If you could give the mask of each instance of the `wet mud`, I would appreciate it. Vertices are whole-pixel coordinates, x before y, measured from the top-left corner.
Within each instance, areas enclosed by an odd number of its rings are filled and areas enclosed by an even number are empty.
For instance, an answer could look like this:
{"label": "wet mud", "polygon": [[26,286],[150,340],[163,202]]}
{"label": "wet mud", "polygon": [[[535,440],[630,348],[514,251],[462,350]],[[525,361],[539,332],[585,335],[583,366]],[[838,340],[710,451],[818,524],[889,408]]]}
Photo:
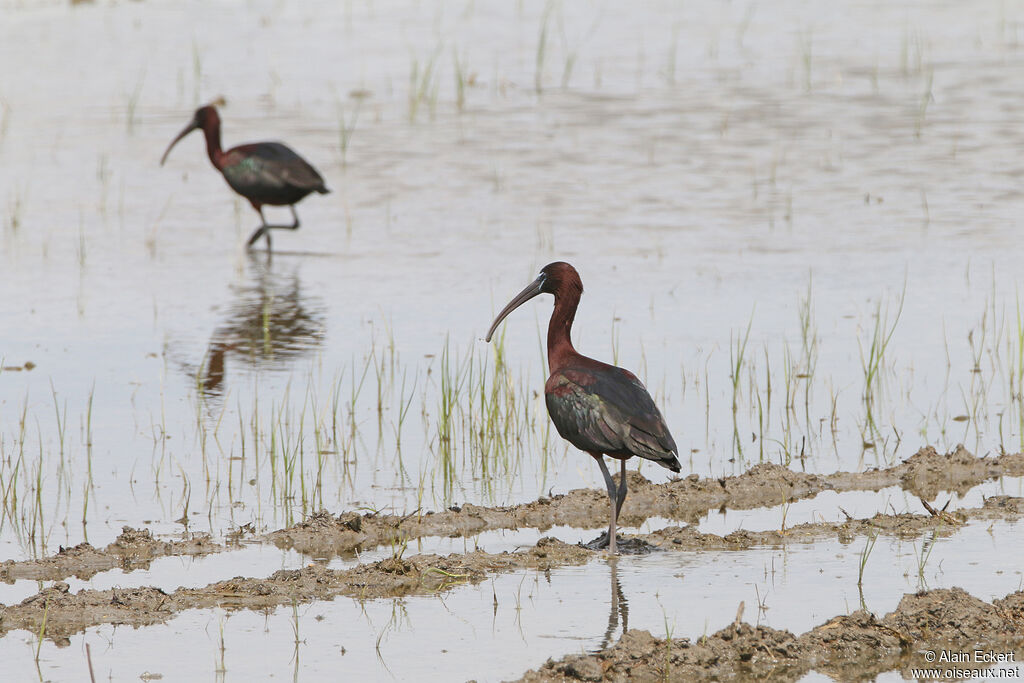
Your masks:
{"label": "wet mud", "polygon": [[674,548],[687,550],[704,549],[745,549],[757,546],[775,546],[796,542],[810,542],[833,537],[843,543],[848,543],[859,537],[881,535],[905,539],[913,539],[929,531],[942,535],[951,535],[971,520],[1018,520],[1024,517],[1024,497],[994,496],[987,499],[981,507],[961,509],[953,513],[940,512],[935,515],[906,513],[894,515],[879,513],[870,518],[862,519],[851,518],[843,522],[805,523],[786,528],[761,531],[738,530],[724,536],[700,532],[694,527],[669,527],[637,537],[656,548]]}
{"label": "wet mud", "polygon": [[[615,645],[594,654],[575,654],[547,662],[541,669],[529,671],[519,680],[523,683],[549,683],[573,681],[646,681],[759,680],[779,682],[796,681],[813,669],[840,681],[871,680],[884,671],[900,670],[909,678],[911,668],[934,668],[925,653],[945,650],[955,652],[981,650],[1005,655],[1012,652],[1017,662],[1024,653],[1024,592],[1019,591],[988,604],[958,588],[934,590],[905,595],[895,610],[880,619],[863,610],[834,618],[801,635],[762,626],[752,626],[739,620],[706,638],[665,640],[641,630],[628,630]],[[982,668],[986,665],[957,664],[959,669]]]}
{"label": "wet mud", "polygon": [[[346,597],[367,599],[434,594],[504,573],[525,570],[543,571],[589,562],[601,552],[549,538],[516,552],[402,556],[400,551],[383,560],[337,571],[315,562],[296,570],[280,570],[266,577],[236,577],[196,588],[182,588],[169,592],[150,586],[72,592],[63,577],[87,578],[109,569],[138,570],[160,556],[208,554],[232,549],[201,534],[169,541],[155,539],[150,531],[125,528],[120,537],[101,550],[84,543],[44,559],[0,564],[2,580],[51,580],[55,583],[15,605],[0,606],[0,635],[21,628],[61,644],[88,628],[108,623],[138,627],[164,622],[190,609],[269,610],[284,605]],[[881,619],[862,611],[835,618],[801,636],[740,621],[700,641],[660,640],[646,631],[627,631],[618,643],[595,654],[570,655],[524,675],[523,681],[604,680],[725,680],[757,677],[790,682],[813,668],[843,681],[869,678],[877,672],[923,665],[918,652],[941,642],[1017,651],[1024,635],[1024,594],[1018,592],[988,604],[954,588],[906,596],[895,611]],[[623,511],[629,525],[653,515],[692,520],[712,508],[746,509],[810,497],[824,490],[873,490],[897,484],[918,495],[934,497],[941,489],[963,491],[994,476],[1024,474],[1024,455],[975,458],[961,448],[944,456],[927,447],[899,465],[885,470],[818,476],[763,464],[738,477],[719,479],[686,478],[655,486],[636,473],[630,473],[631,496]],[[580,490],[507,509],[466,505],[441,512],[398,516],[320,512],[299,524],[254,540],[302,550],[315,556],[421,536],[463,536],[498,528],[603,525],[608,501],[601,491]],[[844,543],[873,534],[913,539],[925,533],[954,534],[971,522],[1024,518],[1024,498],[992,496],[977,507],[945,512],[922,504],[923,513],[877,514],[870,518],[802,524],[768,531],[738,531],[722,536],[679,525],[623,539],[623,547],[650,552],[709,549],[734,550],[835,538]]]}
{"label": "wet mud", "polygon": [[[542,571],[585,563],[602,553],[580,545],[572,545],[548,537],[540,539],[536,546],[514,552],[492,553],[481,551],[445,556],[426,554],[403,557],[401,552],[379,561],[337,571],[313,562],[300,570],[281,570],[265,578],[237,577],[198,588],[180,588],[170,593],[151,587],[70,592],[68,584],[60,581],[14,606],[0,606],[0,634],[19,628],[38,633],[45,621],[45,636],[58,641],[91,626],[108,623],[140,626],[162,622],[187,609],[209,608],[263,610],[281,605],[331,599],[342,596],[365,599],[434,594],[464,583],[477,583],[498,574],[527,569]],[[952,535],[970,520],[1015,520],[1024,517],[1024,498],[993,496],[980,507],[960,510],[955,515],[877,514],[873,518],[803,524],[786,529],[753,532],[741,530],[722,536],[700,532],[692,527],[671,527],[623,539],[623,546],[640,553],[673,550],[740,550],[758,546],[777,546],[789,543],[808,543],[827,538],[848,542],[859,536],[879,534],[911,539],[928,531]],[[89,566],[81,571],[94,571],[100,551],[84,552]],[[67,552],[52,559],[69,562],[76,554]],[[132,537],[145,533],[132,531]]]}
{"label": "wet mud", "polygon": [[68,548],[61,547],[55,555],[43,558],[24,561],[8,560],[0,563],[0,580],[9,583],[18,580],[58,580],[70,577],[86,580],[101,572],[117,568],[127,571],[148,568],[152,560],[160,557],[189,555],[200,556],[227,550],[228,546],[217,543],[207,534],[195,533],[182,540],[157,540],[148,529],[138,530],[126,525],[119,536],[104,548],[95,548],[87,542]]}
{"label": "wet mud", "polygon": [[[637,472],[628,472],[629,493],[620,517],[620,526],[638,526],[651,516],[695,523],[710,510],[767,507],[814,497],[824,491],[870,491],[896,485],[928,501],[944,491],[963,493],[978,484],[998,476],[1024,476],[1024,454],[1007,454],[979,459],[961,446],[945,455],[928,446],[896,466],[859,473],[844,472],[822,475],[797,472],[779,465],[763,463],[736,477],[704,478],[694,475],[661,484],[653,484]],[[579,489],[526,504],[506,507],[486,507],[467,504],[439,512],[416,512],[407,516],[348,513],[335,516],[324,511],[293,527],[273,532],[265,537],[279,547],[317,556],[345,555],[398,540],[434,536],[460,537],[496,529],[535,528],[543,532],[557,525],[596,529],[606,525],[608,502],[605,492],[592,489]]]}
{"label": "wet mud", "polygon": [[381,561],[344,570],[334,570],[314,563],[297,570],[280,570],[265,578],[236,577],[200,588],[180,588],[170,593],[154,587],[122,589],[70,591],[67,582],[58,582],[16,605],[0,608],[0,634],[16,629],[26,629],[38,633],[45,623],[45,636],[58,641],[91,626],[106,624],[141,626],[162,622],[184,610],[206,608],[264,610],[281,605],[331,599],[342,595],[362,599],[432,594],[466,582],[476,583],[493,574],[523,569],[545,570],[573,564],[583,564],[595,555],[592,551],[545,537],[535,547],[513,553],[490,554],[482,551],[445,557],[427,554],[406,558],[396,555]]}
{"label": "wet mud", "polygon": [[[824,491],[878,490],[895,484],[927,500],[942,491],[965,492],[977,484],[998,476],[1024,476],[1024,453],[978,459],[961,447],[944,456],[928,446],[895,467],[858,473],[841,472],[824,476],[796,472],[774,464],[759,464],[740,476],[710,479],[695,475],[662,484],[653,484],[637,472],[627,472],[630,491],[620,518],[622,526],[638,526],[653,515],[695,523],[710,510],[767,507],[812,497]],[[254,538],[318,558],[354,555],[355,551],[426,537],[469,537],[486,530],[532,528],[544,531],[556,525],[598,529],[605,525],[608,502],[604,491],[581,489],[516,506],[490,507],[467,504],[439,512],[415,512],[404,516],[349,512],[334,515],[322,510],[296,525]],[[981,507],[950,513],[932,510],[935,514],[878,514],[869,519],[848,519],[843,523],[816,523],[758,532],[739,530],[724,537],[700,532],[691,527],[670,527],[636,539],[635,550],[672,546],[682,549],[714,548],[729,549],[837,536],[841,541],[876,532],[911,538],[931,529],[948,534],[968,519],[1017,519],[1024,514],[1021,499],[995,495]],[[222,545],[203,533],[183,534],[181,539],[158,540],[146,529],[138,530],[125,526],[121,535],[103,549],[82,543],[45,558],[0,563],[0,581],[86,579],[108,569],[146,569],[155,558],[186,555],[200,556],[238,548],[239,536]]]}
{"label": "wet mud", "polygon": [[[941,491],[965,492],[977,484],[998,476],[1024,476],[1024,453],[979,459],[961,447],[944,456],[928,446],[895,467],[856,473],[840,472],[825,476],[796,472],[774,464],[759,464],[740,476],[715,479],[693,476],[655,485],[636,472],[628,472],[630,490],[620,518],[622,526],[637,526],[655,516],[695,523],[710,510],[767,507],[812,497],[824,491],[878,490],[896,484],[925,499],[933,498]],[[532,528],[545,531],[557,525],[601,529],[607,520],[608,502],[604,491],[580,489],[517,506],[489,507],[467,504],[439,512],[415,512],[404,516],[349,512],[336,515],[321,510],[299,524],[255,538],[319,558],[354,555],[355,551],[425,537],[468,537],[486,530]],[[643,540],[658,548],[671,544],[680,548],[739,548],[835,535],[841,540],[876,531],[910,537],[938,527],[944,534],[969,518],[1017,518],[1023,513],[1017,499],[996,496],[977,509],[957,513],[880,515],[868,520],[849,520],[844,524],[804,524],[782,530],[761,532],[738,531],[723,537],[672,526]],[[205,555],[237,547],[237,537],[228,545],[218,543],[205,534],[184,534],[181,539],[158,540],[148,531],[126,527],[116,540],[101,550],[85,542],[43,559],[0,562],[0,581],[86,579],[114,567],[127,571],[148,567],[152,560],[162,556]]]}

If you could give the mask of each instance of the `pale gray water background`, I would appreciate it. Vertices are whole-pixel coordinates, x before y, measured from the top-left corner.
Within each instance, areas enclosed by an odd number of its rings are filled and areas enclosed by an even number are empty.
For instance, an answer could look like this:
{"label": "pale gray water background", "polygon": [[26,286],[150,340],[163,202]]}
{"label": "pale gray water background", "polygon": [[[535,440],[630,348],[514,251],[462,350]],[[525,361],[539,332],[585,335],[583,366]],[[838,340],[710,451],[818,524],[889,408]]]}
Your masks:
{"label": "pale gray water background", "polygon": [[[978,454],[1021,449],[1018,217],[1021,213],[1021,7],[1011,3],[640,3],[458,3],[113,2],[0,2],[0,356],[8,370],[0,371],[0,481],[17,494],[0,525],[0,557],[18,559],[84,540],[105,545],[127,524],[175,534],[187,508],[191,529],[221,533],[244,523],[275,529],[322,505],[335,512],[362,506],[405,513],[464,501],[503,505],[581,486],[600,487],[597,469],[550,430],[539,393],[545,380],[540,343],[551,300],[533,302],[504,323],[507,381],[530,420],[518,449],[481,470],[482,457],[466,444],[474,419],[467,394],[456,397],[454,472],[446,489],[438,436],[443,351],[493,367],[492,348],[480,341],[495,312],[550,260],[570,260],[587,288],[575,325],[579,350],[638,371],[659,400],[688,471],[717,476],[741,472],[762,458],[813,471],[856,470],[896,462],[928,443],[945,450],[961,442]],[[180,143],[162,169],[159,156],[198,105],[223,94],[224,144],[283,139],[319,168],[335,193],[302,201],[300,231],[275,234],[276,258],[248,257],[241,246],[259,219],[210,168],[198,133]],[[679,635],[699,636],[711,614],[734,614],[740,585],[760,578],[768,551],[627,560],[638,580],[669,586],[659,595]],[[556,638],[495,637],[508,661],[481,672],[451,650],[447,671],[417,623],[435,623],[440,601],[408,601],[426,612],[384,645],[388,668],[405,655],[441,679],[509,677],[574,648]],[[842,587],[822,585],[832,601],[778,595],[770,624],[802,631],[845,609],[858,552],[845,551]],[[594,565],[560,572],[566,629],[603,622],[609,581]],[[388,678],[372,647],[385,616],[340,637],[341,611],[306,648],[353,639],[343,662],[356,676]],[[872,431],[866,427],[863,362],[880,307],[889,326],[904,303],[882,363]],[[490,591],[484,586],[446,595],[452,627],[490,634]],[[116,630],[120,664],[158,670],[123,654],[137,646],[153,652],[169,631],[218,621],[203,611],[155,629]],[[950,540],[1021,567],[1019,545],[970,527]],[[787,571],[801,587],[836,549],[824,544],[788,551]],[[948,563],[928,585],[994,586],[987,561],[953,573]],[[291,610],[273,615],[260,651],[292,656]],[[885,613],[917,582],[880,573],[869,607]],[[631,600],[631,625],[658,633],[666,617],[641,594]],[[223,575],[264,573],[305,560],[270,555],[223,568]],[[720,606],[695,606],[692,590],[665,577],[701,571]],[[44,648],[45,667],[82,673],[81,648]],[[225,620],[226,634],[263,632],[263,617],[242,614]],[[750,329],[733,408],[732,356],[749,323]],[[722,527],[768,528],[749,513],[731,512]],[[336,663],[325,652],[302,655],[311,675]],[[362,609],[340,600],[299,609],[304,614]],[[801,335],[801,299],[810,301],[810,336]],[[212,383],[205,368],[222,357],[223,379]],[[507,549],[500,535],[478,540],[482,548]],[[226,677],[246,679],[242,662],[229,663]],[[212,655],[189,662],[212,676]],[[297,466],[283,474],[281,441]],[[436,654],[414,656],[403,636]],[[662,482],[668,473],[645,465],[643,474]],[[460,107],[455,54],[465,85]],[[31,646],[14,658],[31,668]],[[794,410],[784,411],[788,374]],[[391,600],[366,608],[391,614]],[[187,562],[176,583],[192,584]]]}

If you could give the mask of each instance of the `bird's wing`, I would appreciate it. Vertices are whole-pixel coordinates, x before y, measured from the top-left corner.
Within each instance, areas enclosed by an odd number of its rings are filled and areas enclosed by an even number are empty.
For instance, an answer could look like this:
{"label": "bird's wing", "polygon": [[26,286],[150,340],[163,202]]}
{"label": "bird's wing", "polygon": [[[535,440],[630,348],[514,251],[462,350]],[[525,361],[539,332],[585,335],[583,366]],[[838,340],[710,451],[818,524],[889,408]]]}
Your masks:
{"label": "bird's wing", "polygon": [[273,142],[244,144],[232,149],[227,154],[228,160],[223,171],[231,181],[246,185],[280,189],[291,188],[313,192],[324,188],[324,181],[317,171],[305,160],[284,144]]}
{"label": "bird's wing", "polygon": [[657,462],[678,472],[679,465],[675,457],[676,445],[659,410],[643,385],[632,373],[613,366],[601,364],[600,370],[567,368],[552,375],[545,389],[548,411],[560,434],[580,449],[614,455],[634,455]]}
{"label": "bird's wing", "polygon": [[549,379],[544,393],[549,414],[560,435],[581,450],[603,453],[622,451],[624,444],[620,432],[609,418],[598,396],[583,386],[571,380],[561,372]]}

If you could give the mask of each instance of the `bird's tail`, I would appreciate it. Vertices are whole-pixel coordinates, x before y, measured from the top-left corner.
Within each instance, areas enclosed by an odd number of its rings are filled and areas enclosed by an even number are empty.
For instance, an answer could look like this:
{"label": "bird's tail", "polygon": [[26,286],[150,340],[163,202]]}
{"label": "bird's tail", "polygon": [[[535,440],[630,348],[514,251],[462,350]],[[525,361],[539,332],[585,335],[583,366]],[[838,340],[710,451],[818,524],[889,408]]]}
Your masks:
{"label": "bird's tail", "polygon": [[320,194],[326,194],[331,193],[331,190],[325,186],[321,185],[320,187],[316,189],[316,192]]}
{"label": "bird's tail", "polygon": [[669,453],[662,458],[655,461],[658,464],[676,473],[681,472],[681,466],[677,458],[674,454]]}

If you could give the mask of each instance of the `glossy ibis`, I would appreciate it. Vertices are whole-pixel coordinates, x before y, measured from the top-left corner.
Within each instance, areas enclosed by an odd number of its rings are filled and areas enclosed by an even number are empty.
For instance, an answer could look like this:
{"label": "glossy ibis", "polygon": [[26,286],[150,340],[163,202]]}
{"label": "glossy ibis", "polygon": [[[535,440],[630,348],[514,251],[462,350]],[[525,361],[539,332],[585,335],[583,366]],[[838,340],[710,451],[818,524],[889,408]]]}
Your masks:
{"label": "glossy ibis", "polygon": [[[580,355],[573,346],[569,335],[583,289],[581,279],[573,266],[564,262],[555,262],[544,267],[537,278],[517,295],[498,315],[487,334],[488,342],[503,319],[525,302],[543,293],[554,295],[554,308],[548,326],[547,346],[550,375],[545,385],[545,398],[550,417],[562,437],[597,460],[605,481],[611,505],[611,519],[608,532],[608,547],[611,554],[616,554],[616,532],[617,518],[627,494],[626,459],[636,456],[653,461],[674,472],[680,471],[676,445],[654,401],[638,378],[629,371]],[[620,480],[617,490],[602,455],[621,460]]]}
{"label": "glossy ibis", "polygon": [[[263,142],[240,145],[225,152],[221,146],[221,122],[216,107],[212,104],[198,108],[192,119],[170,144],[161,159],[162,166],[172,149],[179,141],[194,130],[202,130],[205,136],[208,157],[233,190],[247,199],[261,216],[261,226],[253,232],[247,243],[250,247],[262,236],[266,236],[267,250],[271,250],[271,229],[298,229],[301,225],[293,205],[314,191],[325,195],[330,191],[315,168],[286,145],[278,142]],[[290,206],[293,218],[292,225],[269,225],[263,213],[263,205]]]}

